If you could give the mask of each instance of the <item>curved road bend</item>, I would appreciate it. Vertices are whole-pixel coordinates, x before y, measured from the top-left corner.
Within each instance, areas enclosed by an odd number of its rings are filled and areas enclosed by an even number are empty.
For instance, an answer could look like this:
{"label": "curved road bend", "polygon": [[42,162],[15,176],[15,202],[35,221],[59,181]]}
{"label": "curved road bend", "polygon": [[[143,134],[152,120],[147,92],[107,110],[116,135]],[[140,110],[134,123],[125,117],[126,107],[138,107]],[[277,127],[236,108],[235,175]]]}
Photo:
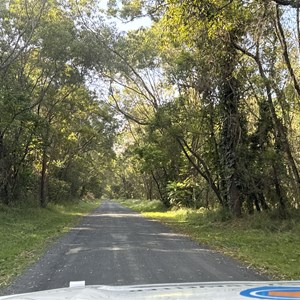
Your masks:
{"label": "curved road bend", "polygon": [[2,293],[7,294],[28,292],[56,288],[67,287],[70,281],[85,280],[87,285],[121,285],[213,281],[236,281],[265,280],[265,278],[232,259],[214,252],[192,241],[186,237],[177,233],[156,221],[147,219],[125,207],[113,202],[106,201],[89,216],[84,217],[78,225],[65,235],[53,246],[48,250],[42,258],[19,277]]}

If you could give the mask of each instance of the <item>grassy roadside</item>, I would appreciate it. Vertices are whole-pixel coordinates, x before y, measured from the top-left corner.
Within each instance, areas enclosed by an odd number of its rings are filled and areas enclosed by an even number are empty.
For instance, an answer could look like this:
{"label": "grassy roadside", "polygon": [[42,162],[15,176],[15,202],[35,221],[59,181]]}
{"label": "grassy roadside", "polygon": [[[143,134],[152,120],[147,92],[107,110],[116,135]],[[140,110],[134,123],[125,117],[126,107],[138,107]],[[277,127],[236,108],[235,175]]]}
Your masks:
{"label": "grassy roadside", "polygon": [[259,269],[263,273],[267,274],[273,279],[300,280],[300,215],[298,211],[288,220],[279,220],[269,214],[263,213],[252,216],[246,216],[241,220],[222,221],[222,215],[204,210],[179,209],[177,210],[165,210],[160,203],[156,201],[125,200],[119,201],[120,203],[142,213],[146,217],[160,220],[167,225],[188,235],[200,243],[208,245],[216,250],[236,258],[252,267]]}
{"label": "grassy roadside", "polygon": [[100,204],[100,201],[88,202],[80,201],[80,202],[58,205],[50,204],[47,209],[35,208],[11,208],[0,205],[0,288],[4,287],[14,276],[18,274],[27,266],[38,258],[52,239],[57,237],[68,231],[78,220],[78,217],[85,215]]}

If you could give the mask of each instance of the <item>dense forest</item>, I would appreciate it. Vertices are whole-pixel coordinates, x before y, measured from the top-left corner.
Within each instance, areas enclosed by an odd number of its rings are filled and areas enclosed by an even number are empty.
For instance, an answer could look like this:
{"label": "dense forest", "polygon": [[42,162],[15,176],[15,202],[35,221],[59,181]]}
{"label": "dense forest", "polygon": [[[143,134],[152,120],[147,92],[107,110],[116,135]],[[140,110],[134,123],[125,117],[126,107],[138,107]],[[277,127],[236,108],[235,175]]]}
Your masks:
{"label": "dense forest", "polygon": [[[5,205],[16,205],[20,203],[37,203],[44,208],[48,203],[76,199],[84,196],[159,199],[168,207],[177,206],[215,208],[219,207],[236,217],[264,210],[276,210],[285,218],[291,209],[300,209],[300,144],[300,2],[296,0],[121,0],[98,1],[93,0],[1,0],[0,12],[0,201]],[[139,19],[140,28],[124,32],[117,21],[125,24]],[[143,22],[151,25],[143,27]]]}

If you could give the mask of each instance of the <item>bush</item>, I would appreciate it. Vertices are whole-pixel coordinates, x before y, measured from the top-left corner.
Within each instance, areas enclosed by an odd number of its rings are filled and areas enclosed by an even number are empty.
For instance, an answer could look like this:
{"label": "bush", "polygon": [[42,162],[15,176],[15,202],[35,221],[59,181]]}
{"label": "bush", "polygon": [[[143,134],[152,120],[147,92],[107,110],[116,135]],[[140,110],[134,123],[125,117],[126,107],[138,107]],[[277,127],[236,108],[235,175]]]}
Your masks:
{"label": "bush", "polygon": [[64,181],[57,179],[58,178],[49,177],[48,184],[48,201],[51,202],[55,202],[53,203],[68,201],[71,199],[71,194],[70,192],[71,188],[70,184]]}

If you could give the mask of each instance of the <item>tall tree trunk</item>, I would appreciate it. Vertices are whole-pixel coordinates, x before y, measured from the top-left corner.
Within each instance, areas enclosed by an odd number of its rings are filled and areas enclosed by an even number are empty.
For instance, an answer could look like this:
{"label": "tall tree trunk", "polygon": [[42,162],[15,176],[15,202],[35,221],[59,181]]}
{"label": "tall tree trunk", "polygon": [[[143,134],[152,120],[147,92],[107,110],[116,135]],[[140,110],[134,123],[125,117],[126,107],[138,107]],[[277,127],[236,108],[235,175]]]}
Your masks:
{"label": "tall tree trunk", "polygon": [[3,200],[1,201],[5,202],[4,191],[4,177],[5,179],[3,163],[4,155],[4,146],[3,135],[1,131],[0,133],[0,201]]}
{"label": "tall tree trunk", "polygon": [[[176,139],[183,151],[183,152],[188,160],[195,169],[207,182],[215,194],[220,204],[223,206],[224,204],[220,191],[216,185],[213,180],[210,172],[205,162],[201,157],[201,156],[196,153],[188,144],[184,139],[180,139],[178,136]],[[195,162],[193,158],[197,159],[197,160],[201,166],[201,167]],[[187,151],[188,150],[193,156],[194,157],[191,157]],[[187,150],[185,149],[186,146]]]}
{"label": "tall tree trunk", "polygon": [[298,44],[298,52],[300,57],[300,7],[297,8],[296,19],[297,34]]}
{"label": "tall tree trunk", "polygon": [[1,161],[4,157],[4,137],[2,132],[0,132],[0,159]]}
{"label": "tall tree trunk", "polygon": [[279,177],[277,169],[275,165],[275,164],[272,165],[273,171],[273,176],[275,189],[279,202],[280,211],[280,215],[284,218],[286,218],[287,214],[286,213],[286,203],[284,193],[281,186]]}
{"label": "tall tree trunk", "polygon": [[[250,57],[256,62],[261,77],[264,83],[267,97],[267,102],[270,113],[273,123],[275,134],[274,136],[277,146],[285,152],[287,157],[287,160],[292,170],[294,179],[298,190],[300,190],[300,177],[298,169],[294,158],[292,152],[288,138],[286,130],[281,121],[277,115],[272,96],[273,92],[271,85],[270,80],[267,76],[265,71],[261,60],[259,54],[259,44],[257,44],[256,54],[255,55],[246,50],[241,47],[236,43],[232,40],[232,45],[238,50]],[[297,85],[297,80],[293,83]]]}
{"label": "tall tree trunk", "polygon": [[9,205],[12,199],[10,191],[9,176],[9,168],[7,164],[8,163],[7,158],[8,160],[4,142],[4,134],[2,131],[0,134],[0,180],[0,197],[1,197],[4,204]]}
{"label": "tall tree trunk", "polygon": [[47,206],[46,195],[46,180],[47,162],[47,158],[46,147],[43,148],[42,159],[42,165],[40,183],[40,204],[42,208],[45,208]]}
{"label": "tall tree trunk", "polygon": [[300,189],[300,177],[298,169],[294,158],[292,152],[288,138],[286,130],[281,121],[278,117],[273,103],[272,94],[272,89],[269,80],[266,75],[259,57],[256,57],[256,61],[258,65],[260,74],[263,79],[266,88],[267,96],[267,100],[270,111],[274,126],[275,132],[275,141],[278,148],[283,150],[286,154],[287,160],[292,170],[295,182],[299,191]]}
{"label": "tall tree trunk", "polygon": [[151,179],[146,175],[144,175],[143,178],[146,194],[146,196],[147,200],[148,200],[152,201],[153,199],[153,183]]}
{"label": "tall tree trunk", "polygon": [[228,206],[232,213],[237,217],[241,217],[241,203],[240,194],[238,186],[239,181],[238,166],[238,147],[241,141],[242,133],[240,122],[239,103],[240,98],[239,93],[239,84],[234,74],[236,51],[231,45],[227,45],[227,52],[224,58],[222,73],[223,80],[221,87],[220,104],[223,121],[223,125],[221,133],[220,150],[220,158],[222,166],[222,176],[225,187],[225,191],[223,190],[224,197],[228,202]]}
{"label": "tall tree trunk", "polygon": [[152,177],[156,184],[159,195],[162,202],[168,207],[170,206],[169,202],[166,198],[165,194],[160,185],[159,182],[156,177],[153,171],[151,171],[151,173]]}

